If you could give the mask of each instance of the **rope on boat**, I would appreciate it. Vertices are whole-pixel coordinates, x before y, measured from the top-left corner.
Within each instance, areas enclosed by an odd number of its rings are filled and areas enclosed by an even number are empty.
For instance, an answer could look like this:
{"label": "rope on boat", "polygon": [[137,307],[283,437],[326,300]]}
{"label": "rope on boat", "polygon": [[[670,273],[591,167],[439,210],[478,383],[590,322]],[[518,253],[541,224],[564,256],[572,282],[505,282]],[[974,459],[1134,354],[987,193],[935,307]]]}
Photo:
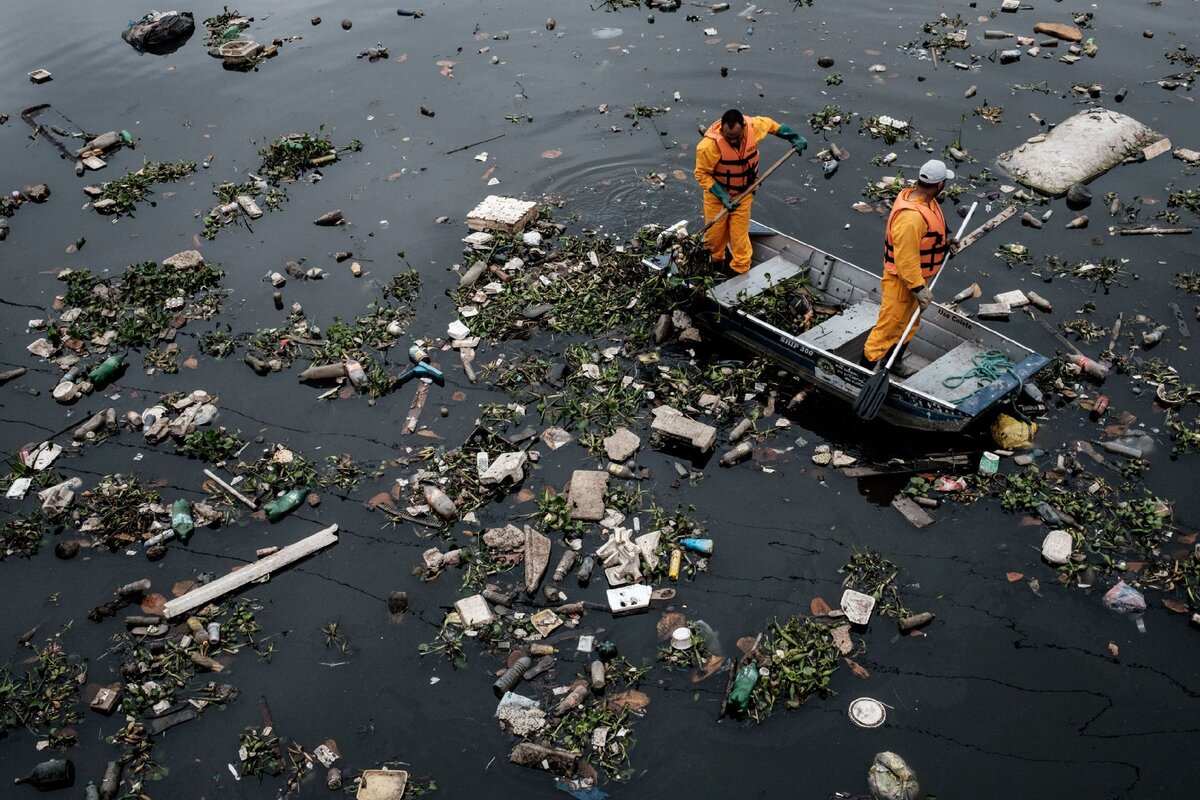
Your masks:
{"label": "rope on boat", "polygon": [[[969,380],[975,379],[982,386],[987,386],[1002,377],[1004,373],[1012,371],[1014,365],[1003,351],[996,349],[990,349],[982,353],[976,354],[972,359],[972,368],[963,374],[947,376],[942,382],[944,387],[952,389],[960,388]],[[950,402],[956,405],[971,396],[967,395]],[[1018,384],[1022,383],[1018,375]]]}

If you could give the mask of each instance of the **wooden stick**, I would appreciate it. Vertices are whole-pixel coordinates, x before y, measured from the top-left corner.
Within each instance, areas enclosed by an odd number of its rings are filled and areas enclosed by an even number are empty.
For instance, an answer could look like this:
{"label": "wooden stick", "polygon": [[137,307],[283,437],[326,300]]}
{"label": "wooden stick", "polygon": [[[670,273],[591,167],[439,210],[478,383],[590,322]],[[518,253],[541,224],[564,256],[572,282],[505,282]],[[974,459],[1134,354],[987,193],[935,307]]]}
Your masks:
{"label": "wooden stick", "polygon": [[769,168],[735,199],[731,208],[725,208],[702,229],[702,234],[712,227],[726,215],[739,207],[743,199],[752,195],[762,182],[775,171],[797,151],[789,145],[789,150]]}
{"label": "wooden stick", "polygon": [[206,468],[203,473],[234,497],[249,507],[252,511],[256,509],[256,504],[238,491],[231,485]]}
{"label": "wooden stick", "polygon": [[177,617],[238,589],[272,572],[336,543],[338,526],[334,524],[308,537],[283,548],[276,553],[236,571],[225,575],[166,603],[162,616],[168,619]]}
{"label": "wooden stick", "polygon": [[959,240],[957,252],[960,252],[985,234],[997,227],[1008,219],[1016,214],[1018,209],[1016,205],[1009,205],[1002,210],[996,215],[975,229]]}
{"label": "wooden stick", "polygon": [[425,404],[429,385],[426,381],[421,381],[418,387],[411,405],[402,432],[404,434],[410,434],[415,432],[418,422],[419,415]]}
{"label": "wooden stick", "polygon": [[1183,234],[1191,234],[1194,229],[1182,227],[1170,228],[1152,226],[1131,228],[1116,229],[1117,233],[1122,236],[1131,235],[1160,235]]}

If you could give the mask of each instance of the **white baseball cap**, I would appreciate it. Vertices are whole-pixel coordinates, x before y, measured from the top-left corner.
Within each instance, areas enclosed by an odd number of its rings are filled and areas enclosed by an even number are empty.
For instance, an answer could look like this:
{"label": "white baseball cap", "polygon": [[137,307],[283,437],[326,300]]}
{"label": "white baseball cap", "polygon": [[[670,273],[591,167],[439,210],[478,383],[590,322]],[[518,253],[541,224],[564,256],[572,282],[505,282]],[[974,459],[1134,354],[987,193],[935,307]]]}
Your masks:
{"label": "white baseball cap", "polygon": [[919,173],[919,180],[925,183],[935,184],[945,180],[950,180],[955,178],[955,172],[949,169],[942,160],[930,160],[921,166]]}

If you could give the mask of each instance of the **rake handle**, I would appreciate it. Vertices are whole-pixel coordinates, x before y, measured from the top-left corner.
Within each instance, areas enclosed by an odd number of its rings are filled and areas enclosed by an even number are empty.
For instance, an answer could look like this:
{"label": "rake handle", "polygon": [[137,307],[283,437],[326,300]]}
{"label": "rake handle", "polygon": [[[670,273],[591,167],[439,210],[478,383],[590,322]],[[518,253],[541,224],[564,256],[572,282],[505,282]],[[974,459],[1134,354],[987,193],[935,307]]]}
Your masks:
{"label": "rake handle", "polygon": [[788,151],[773,164],[744,191],[738,197],[729,208],[725,208],[702,229],[702,234],[731,212],[739,207],[743,199],[751,195],[758,188],[760,184],[793,155],[797,152],[794,147],[789,146]]}

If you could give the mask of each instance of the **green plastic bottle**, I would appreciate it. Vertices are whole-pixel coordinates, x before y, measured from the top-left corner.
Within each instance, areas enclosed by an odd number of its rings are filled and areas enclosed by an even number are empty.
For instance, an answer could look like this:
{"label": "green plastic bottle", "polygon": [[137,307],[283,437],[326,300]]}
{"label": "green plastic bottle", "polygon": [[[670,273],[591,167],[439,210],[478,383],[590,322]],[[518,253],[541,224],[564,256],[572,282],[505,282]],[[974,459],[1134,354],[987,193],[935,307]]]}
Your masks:
{"label": "green plastic bottle", "polygon": [[301,504],[308,492],[308,486],[299,486],[290,490],[276,499],[268,503],[263,507],[270,522],[275,522],[287,515]]}
{"label": "green plastic bottle", "polygon": [[759,678],[759,672],[756,659],[740,668],[736,676],[728,701],[728,706],[731,711],[742,713],[746,712],[751,694]]}
{"label": "green plastic bottle", "polygon": [[185,499],[180,498],[175,501],[172,508],[172,528],[175,532],[180,542],[186,543],[194,531],[194,520],[190,503]]}
{"label": "green plastic bottle", "polygon": [[237,37],[242,32],[242,28],[237,25],[230,25],[222,31],[220,35],[220,41],[223,43],[231,41]]}
{"label": "green plastic bottle", "polygon": [[89,380],[95,385],[98,386],[108,382],[119,370],[124,362],[125,354],[117,354],[106,359],[88,373]]}

